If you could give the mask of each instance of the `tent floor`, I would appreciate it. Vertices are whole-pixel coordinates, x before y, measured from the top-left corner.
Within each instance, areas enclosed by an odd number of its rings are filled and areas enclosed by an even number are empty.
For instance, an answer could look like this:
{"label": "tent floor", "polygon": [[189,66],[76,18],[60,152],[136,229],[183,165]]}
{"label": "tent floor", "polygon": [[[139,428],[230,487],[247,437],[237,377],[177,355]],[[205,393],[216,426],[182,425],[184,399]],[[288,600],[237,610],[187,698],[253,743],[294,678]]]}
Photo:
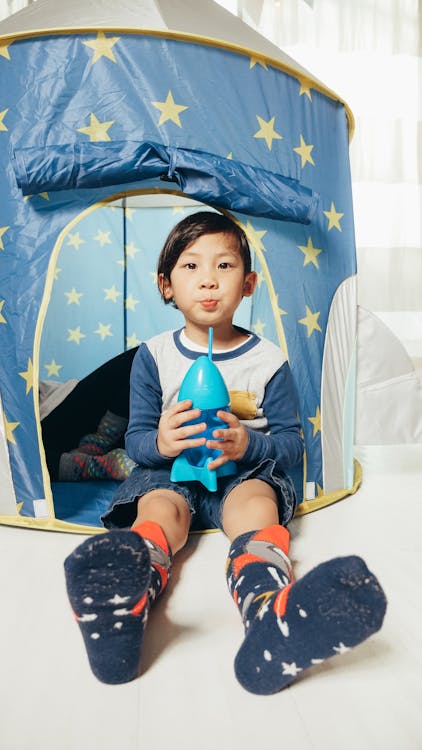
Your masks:
{"label": "tent floor", "polygon": [[98,481],[94,482],[58,482],[52,483],[52,489],[55,513],[56,518],[73,524],[87,525],[102,528],[101,517],[107,510],[117,489],[121,483],[116,481]]}
{"label": "tent floor", "polygon": [[104,750],[172,747],[178,750],[215,750],[284,747],[296,750],[411,750],[422,746],[422,663],[420,530],[422,526],[422,446],[363,447],[355,452],[363,468],[363,483],[357,494],[325,509],[292,522],[292,556],[297,578],[322,560],[338,555],[354,553],[362,555],[381,580],[390,602],[383,630],[353,651],[316,668],[284,692],[271,697],[255,697],[236,684],[231,665],[242,635],[239,617],[225,588],[224,569],[227,541],[221,533],[193,535],[184,551],[177,557],[171,586],[152,612],[144,650],[143,676],[129,685],[114,687],[102,685],[91,675],[80,636],[67,605],[61,561],[82,539],[75,535],[0,527],[2,612],[0,630],[2,646],[0,691],[2,747],[8,750],[29,750],[35,746],[48,750]]}

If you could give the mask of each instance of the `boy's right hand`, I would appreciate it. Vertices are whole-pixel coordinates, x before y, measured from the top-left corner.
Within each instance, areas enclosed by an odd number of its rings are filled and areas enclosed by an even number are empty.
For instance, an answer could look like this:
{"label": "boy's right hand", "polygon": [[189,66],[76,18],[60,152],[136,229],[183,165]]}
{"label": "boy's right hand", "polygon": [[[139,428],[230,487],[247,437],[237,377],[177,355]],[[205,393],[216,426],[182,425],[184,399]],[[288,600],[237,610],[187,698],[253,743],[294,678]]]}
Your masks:
{"label": "boy's right hand", "polygon": [[206,437],[198,438],[192,437],[195,435],[205,431],[207,427],[205,422],[192,425],[185,425],[185,423],[198,418],[201,413],[199,409],[191,409],[192,401],[186,400],[178,403],[169,408],[166,412],[162,414],[158,427],[157,446],[159,452],[163,457],[173,458],[179,455],[183,450],[200,446],[205,445]]}

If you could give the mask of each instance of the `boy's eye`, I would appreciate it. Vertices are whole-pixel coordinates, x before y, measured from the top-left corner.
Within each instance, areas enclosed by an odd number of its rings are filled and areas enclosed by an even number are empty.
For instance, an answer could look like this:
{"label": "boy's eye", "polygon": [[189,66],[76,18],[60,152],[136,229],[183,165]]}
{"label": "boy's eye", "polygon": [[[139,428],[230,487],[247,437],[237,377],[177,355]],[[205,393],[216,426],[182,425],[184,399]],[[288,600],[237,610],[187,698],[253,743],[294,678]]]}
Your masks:
{"label": "boy's eye", "polygon": [[196,264],[192,262],[185,264],[185,268],[187,268],[189,270],[195,270],[197,266],[196,265]]}
{"label": "boy's eye", "polygon": [[227,269],[231,267],[231,264],[228,262],[222,262],[219,264],[219,268],[223,269],[223,270]]}

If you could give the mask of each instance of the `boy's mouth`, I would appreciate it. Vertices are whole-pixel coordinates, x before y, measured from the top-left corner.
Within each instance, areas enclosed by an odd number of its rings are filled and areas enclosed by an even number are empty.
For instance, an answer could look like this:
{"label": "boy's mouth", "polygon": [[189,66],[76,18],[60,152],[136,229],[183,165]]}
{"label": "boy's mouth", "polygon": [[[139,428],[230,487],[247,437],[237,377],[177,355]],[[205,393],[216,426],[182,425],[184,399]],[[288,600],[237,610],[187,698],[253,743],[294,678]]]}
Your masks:
{"label": "boy's mouth", "polygon": [[206,300],[202,300],[201,299],[200,304],[203,308],[207,310],[211,310],[215,309],[218,303],[218,301],[214,299],[208,299]]}

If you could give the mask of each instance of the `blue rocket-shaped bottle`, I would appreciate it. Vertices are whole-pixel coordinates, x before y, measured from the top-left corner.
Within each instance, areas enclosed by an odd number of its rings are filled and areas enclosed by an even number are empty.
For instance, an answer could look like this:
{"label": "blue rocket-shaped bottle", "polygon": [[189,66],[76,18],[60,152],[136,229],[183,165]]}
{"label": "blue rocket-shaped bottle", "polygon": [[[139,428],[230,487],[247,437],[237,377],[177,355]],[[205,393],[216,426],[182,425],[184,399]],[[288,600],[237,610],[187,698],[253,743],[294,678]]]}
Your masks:
{"label": "blue rocket-shaped bottle", "polygon": [[[178,397],[178,401],[189,399],[192,403],[192,407],[202,410],[199,418],[185,424],[192,424],[205,422],[207,426],[206,430],[195,437],[204,437],[208,440],[215,440],[212,433],[217,429],[227,429],[228,425],[216,416],[218,410],[229,411],[229,393],[219,370],[212,360],[213,329],[209,328],[208,356],[202,355],[191,365],[182,382]],[[195,448],[187,449],[177,456],[173,464],[170,477],[172,481],[199,481],[209,490],[213,492],[217,490],[217,477],[231,475],[237,473],[237,466],[235,462],[229,461],[213,471],[208,469],[208,464],[220,455],[221,451],[208,449],[205,445]]]}

